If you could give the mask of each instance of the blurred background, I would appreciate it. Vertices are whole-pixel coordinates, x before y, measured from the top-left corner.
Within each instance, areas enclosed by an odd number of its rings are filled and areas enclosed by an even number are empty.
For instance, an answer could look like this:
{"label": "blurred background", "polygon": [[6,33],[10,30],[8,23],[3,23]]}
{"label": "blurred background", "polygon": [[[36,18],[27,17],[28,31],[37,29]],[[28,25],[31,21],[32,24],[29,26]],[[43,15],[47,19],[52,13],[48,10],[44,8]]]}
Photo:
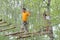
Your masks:
{"label": "blurred background", "polygon": [[[2,32],[0,32],[0,40],[16,40],[16,37],[11,36],[13,37],[9,36],[10,37],[4,37],[4,34],[6,34],[20,31],[20,27],[22,22],[21,23],[22,19],[21,21],[21,16],[22,6],[25,7],[29,12],[30,10],[31,15],[29,19],[29,25],[28,29],[29,27],[29,32],[34,32],[44,28],[47,24],[46,25],[46,20],[45,22],[43,15],[45,9],[46,11],[48,0],[0,0],[0,20],[3,19],[1,20],[8,22],[6,23],[0,24],[0,29],[4,29],[9,28],[15,26],[18,28],[14,29],[13,29]],[[50,18],[51,25],[53,29],[54,40],[60,40],[60,0],[51,0],[50,5],[50,14],[51,20]],[[42,36],[38,35],[40,36],[31,37],[22,39],[19,40],[49,40],[50,38],[46,35],[40,35]]]}

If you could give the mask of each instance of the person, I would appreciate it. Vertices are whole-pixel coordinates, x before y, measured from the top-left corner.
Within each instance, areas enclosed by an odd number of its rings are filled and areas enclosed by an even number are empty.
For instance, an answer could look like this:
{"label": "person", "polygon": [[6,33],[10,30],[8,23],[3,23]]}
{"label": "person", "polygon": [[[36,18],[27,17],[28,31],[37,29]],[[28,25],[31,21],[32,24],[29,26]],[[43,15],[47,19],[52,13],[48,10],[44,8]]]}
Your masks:
{"label": "person", "polygon": [[22,25],[21,30],[25,32],[28,32],[28,26],[27,28],[28,24],[28,18],[30,15],[30,13],[25,9],[27,8],[23,8],[22,13]]}
{"label": "person", "polygon": [[49,20],[50,20],[50,16],[47,15],[46,12],[45,10],[43,15],[44,17],[44,19]]}
{"label": "person", "polygon": [[49,27],[50,21],[49,23],[50,18],[51,17],[47,15],[46,12],[45,10],[43,14],[45,20],[49,22],[45,22],[47,23],[46,26],[46,30],[44,31],[49,31]]}

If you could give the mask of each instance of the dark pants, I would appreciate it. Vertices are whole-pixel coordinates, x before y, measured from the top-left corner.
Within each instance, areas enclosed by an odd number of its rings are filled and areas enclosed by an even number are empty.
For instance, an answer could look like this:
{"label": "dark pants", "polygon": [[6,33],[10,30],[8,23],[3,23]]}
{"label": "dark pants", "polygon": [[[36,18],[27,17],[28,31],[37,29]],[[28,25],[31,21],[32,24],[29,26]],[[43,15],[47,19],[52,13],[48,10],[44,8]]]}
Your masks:
{"label": "dark pants", "polygon": [[25,20],[24,22],[23,20],[22,29],[24,32],[28,32],[28,24]]}

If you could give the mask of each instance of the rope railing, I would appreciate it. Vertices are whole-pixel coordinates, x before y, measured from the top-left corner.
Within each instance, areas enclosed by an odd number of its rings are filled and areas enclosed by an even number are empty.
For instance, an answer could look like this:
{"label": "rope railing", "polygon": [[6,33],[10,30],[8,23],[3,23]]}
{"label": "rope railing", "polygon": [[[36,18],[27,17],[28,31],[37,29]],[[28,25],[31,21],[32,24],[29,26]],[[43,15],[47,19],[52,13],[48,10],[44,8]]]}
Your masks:
{"label": "rope railing", "polygon": [[1,19],[0,20],[0,24],[7,23]]}
{"label": "rope railing", "polygon": [[[10,23],[5,22],[7,21],[2,21],[2,18],[0,21],[0,27],[6,26],[10,26],[12,24]],[[15,27],[9,27],[11,28],[3,29],[1,30],[0,28],[0,32],[1,32],[9,30],[17,28]]]}
{"label": "rope railing", "polygon": [[1,24],[0,27],[7,26],[11,25],[11,23],[7,23],[5,24]]}
{"label": "rope railing", "polygon": [[1,30],[0,31],[1,32],[13,29],[17,28],[16,27],[13,27],[9,28]]}
{"label": "rope railing", "polygon": [[1,18],[0,23],[0,27],[5,26],[11,25],[11,23],[7,23],[5,20],[4,22]]}
{"label": "rope railing", "polygon": [[0,24],[6,23],[8,22],[1,21]]}

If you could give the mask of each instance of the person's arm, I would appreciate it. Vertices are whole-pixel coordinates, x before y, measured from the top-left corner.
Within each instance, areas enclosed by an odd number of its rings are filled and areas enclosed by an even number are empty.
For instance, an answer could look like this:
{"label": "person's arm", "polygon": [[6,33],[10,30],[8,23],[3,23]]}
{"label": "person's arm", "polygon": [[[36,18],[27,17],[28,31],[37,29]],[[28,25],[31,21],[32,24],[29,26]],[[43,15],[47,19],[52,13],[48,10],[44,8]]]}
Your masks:
{"label": "person's arm", "polygon": [[28,16],[30,16],[30,12],[28,12]]}

